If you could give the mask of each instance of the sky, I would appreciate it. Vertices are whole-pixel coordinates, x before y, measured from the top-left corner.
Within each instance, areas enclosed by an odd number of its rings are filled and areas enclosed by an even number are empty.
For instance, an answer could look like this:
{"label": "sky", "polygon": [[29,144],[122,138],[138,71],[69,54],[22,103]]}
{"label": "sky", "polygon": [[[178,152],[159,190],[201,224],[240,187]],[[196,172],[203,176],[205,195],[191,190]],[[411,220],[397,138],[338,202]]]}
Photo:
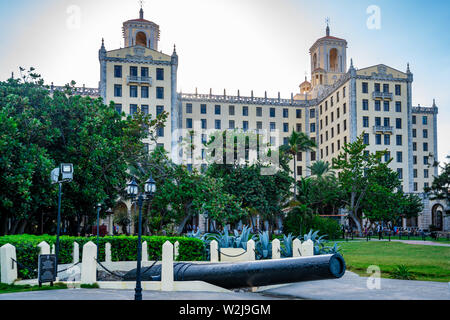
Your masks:
{"label": "sky", "polygon": [[[175,43],[179,57],[178,88],[183,92],[209,93],[210,87],[215,94],[222,94],[224,89],[230,94],[250,95],[251,90],[258,96],[278,97],[279,91],[282,98],[290,98],[291,94],[299,92],[298,86],[310,72],[310,60],[309,49],[317,38],[325,36],[326,18],[330,21],[331,35],[348,40],[347,58],[352,58],[356,68],[362,68],[382,63],[405,72],[408,62],[414,75],[413,90],[413,105],[431,106],[434,98],[439,109],[438,122],[438,150],[440,162],[450,153],[450,81],[450,53],[449,21],[450,1],[382,0],[308,0],[146,0],[143,5],[145,18],[159,24],[161,32],[160,50],[171,55]],[[79,86],[98,87],[100,69],[97,55],[103,37],[107,51],[123,47],[122,24],[126,20],[138,18],[140,5],[138,0],[13,0],[0,0],[0,81],[7,80],[13,71],[18,76],[19,67],[35,67],[48,84],[63,85],[74,79]]]}

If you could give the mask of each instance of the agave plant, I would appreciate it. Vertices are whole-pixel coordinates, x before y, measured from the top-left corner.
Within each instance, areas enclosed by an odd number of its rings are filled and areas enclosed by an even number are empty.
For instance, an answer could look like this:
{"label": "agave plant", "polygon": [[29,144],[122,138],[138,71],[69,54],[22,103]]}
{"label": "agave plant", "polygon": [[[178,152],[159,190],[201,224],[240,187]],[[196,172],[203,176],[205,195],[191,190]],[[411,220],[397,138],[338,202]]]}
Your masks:
{"label": "agave plant", "polygon": [[197,230],[198,231],[193,230],[189,233],[187,233],[187,237],[192,238],[201,239],[202,237],[201,232],[199,227]]}
{"label": "agave plant", "polygon": [[[304,241],[310,240],[313,242],[314,246],[314,255],[320,255],[322,250],[323,249],[325,240],[324,240],[327,235],[318,236],[319,232],[319,230],[315,231],[314,233],[312,229],[311,229],[309,233],[304,235],[303,238]],[[301,239],[301,235],[297,238]]]}
{"label": "agave plant", "polygon": [[319,255],[324,254],[333,254],[340,253],[341,247],[336,244],[338,243],[334,243],[333,247],[324,246],[320,249],[319,254]]}
{"label": "agave plant", "polygon": [[259,235],[258,240],[256,244],[256,252],[259,259],[266,259],[271,257],[272,255],[272,248],[268,231],[263,231],[265,232],[260,232]]}
{"label": "agave plant", "polygon": [[293,255],[293,248],[292,246],[293,238],[292,234],[287,235],[289,236],[283,235],[283,240],[281,248],[281,255],[284,257],[292,257]]}
{"label": "agave plant", "polygon": [[207,237],[210,240],[215,239],[218,243],[219,248],[233,248],[234,244],[234,237],[229,234],[227,225],[226,227],[225,225],[223,233],[219,232],[218,234],[208,234]]}
{"label": "agave plant", "polygon": [[247,249],[247,244],[248,240],[253,239],[254,235],[251,235],[251,233],[252,229],[245,225],[244,224],[242,232],[239,234],[238,230],[234,230],[234,242],[233,247]]}

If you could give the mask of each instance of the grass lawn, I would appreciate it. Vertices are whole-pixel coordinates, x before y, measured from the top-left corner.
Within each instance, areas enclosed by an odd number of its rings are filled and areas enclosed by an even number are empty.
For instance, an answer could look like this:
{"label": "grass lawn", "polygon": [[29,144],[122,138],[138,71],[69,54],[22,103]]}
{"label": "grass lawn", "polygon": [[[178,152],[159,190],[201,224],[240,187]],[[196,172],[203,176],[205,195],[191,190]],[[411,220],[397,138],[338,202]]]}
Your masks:
{"label": "grass lawn", "polygon": [[376,265],[380,267],[381,271],[381,277],[386,278],[390,278],[398,265],[406,265],[416,280],[427,281],[450,282],[450,247],[422,245],[414,245],[397,242],[360,242],[352,241],[338,243],[341,248],[341,252],[346,262],[348,269],[362,276],[371,276],[366,272],[369,265]]}
{"label": "grass lawn", "polygon": [[50,290],[63,289],[67,289],[67,285],[62,283],[54,283],[54,286],[52,287],[48,285],[43,285],[40,289],[38,285],[33,286],[29,285],[10,285],[2,283],[0,283],[0,294],[7,293],[11,293],[22,292],[31,291]]}

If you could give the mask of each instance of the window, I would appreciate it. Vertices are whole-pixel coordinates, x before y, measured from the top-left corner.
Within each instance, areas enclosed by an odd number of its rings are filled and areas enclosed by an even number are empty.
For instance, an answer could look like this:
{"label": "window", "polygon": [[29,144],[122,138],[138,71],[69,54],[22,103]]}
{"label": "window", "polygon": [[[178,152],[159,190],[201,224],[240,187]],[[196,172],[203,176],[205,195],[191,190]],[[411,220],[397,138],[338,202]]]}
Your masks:
{"label": "window", "polygon": [[338,91],[336,94],[336,102],[338,103],[340,99],[340,96]]}
{"label": "window", "polygon": [[417,151],[417,143],[415,142],[413,142],[413,151]]}
{"label": "window", "polygon": [[330,99],[330,106],[331,108],[334,104],[334,100],[332,96]]}
{"label": "window", "polygon": [[414,191],[418,191],[418,184],[416,181],[414,184]]}
{"label": "window", "polygon": [[141,67],[141,77],[149,77],[149,71],[148,67]]}
{"label": "window", "polygon": [[429,178],[429,170],[428,169],[424,169],[424,178]]}
{"label": "window", "polygon": [[416,116],[412,116],[412,124],[416,124]]}
{"label": "window", "polygon": [[130,97],[138,97],[138,91],[137,86],[130,86]]}
{"label": "window", "polygon": [[201,119],[201,128],[203,129],[207,129],[207,119]]}
{"label": "window", "polygon": [[340,115],[340,110],[341,109],[337,108],[337,119],[339,119]]}
{"label": "window", "polygon": [[376,134],[375,136],[376,140],[375,138],[376,142],[376,145],[381,145],[381,134]]}
{"label": "window", "polygon": [[296,112],[296,118],[298,119],[302,117],[302,111],[301,113],[302,110],[301,109],[297,109]]}
{"label": "window", "polygon": [[186,113],[188,114],[192,114],[192,105],[191,103],[187,103],[186,106]]}
{"label": "window", "polygon": [[114,68],[114,77],[117,78],[122,78],[122,66],[120,65],[115,65]]}
{"label": "window", "polygon": [[302,152],[297,152],[297,161],[302,161]]}
{"label": "window", "polygon": [[283,123],[283,131],[286,132],[284,133],[289,132],[289,123]]}
{"label": "window", "polygon": [[[229,114],[230,116],[234,116],[235,114],[235,107],[234,105],[230,105],[229,108]],[[247,116],[248,114],[248,108],[247,110]],[[245,107],[243,108],[247,108],[249,107]]]}
{"label": "window", "polygon": [[416,129],[412,129],[412,134],[413,138],[416,138],[417,134],[417,133]]}
{"label": "window", "polygon": [[317,130],[316,129],[315,123],[311,123],[310,126],[310,132],[313,133]]}
{"label": "window", "polygon": [[283,118],[289,118],[289,109],[285,108],[284,110],[283,108]]}
{"label": "window", "polygon": [[423,116],[422,119],[422,123],[423,125],[427,125],[428,123],[428,117],[427,116]]}
{"label": "window", "polygon": [[344,103],[343,106],[343,114],[346,114],[346,103]]}
{"label": "window", "polygon": [[270,139],[270,144],[271,146],[275,146],[276,144],[276,137],[271,136]]}
{"label": "window", "polygon": [[149,106],[147,105],[142,105],[141,108],[142,113],[146,115],[150,114],[149,113]]}
{"label": "window", "polygon": [[130,76],[135,77],[139,76],[138,75],[138,68],[134,66],[130,66]]}
{"label": "window", "polygon": [[346,87],[343,87],[343,98],[347,97],[346,96]]}
{"label": "window", "polygon": [[429,188],[429,183],[427,182],[424,183],[424,188]]}
{"label": "window", "polygon": [[249,125],[248,121],[243,121],[243,129],[244,131],[248,131]]}
{"label": "window", "polygon": [[257,128],[258,130],[262,130],[262,123],[263,122],[259,121],[255,124],[257,124]]}
{"label": "window", "polygon": [[311,119],[315,118],[315,109],[311,109],[310,112],[310,117]]}
{"label": "window", "polygon": [[215,105],[215,115],[220,115],[221,113],[221,106],[219,105]]}
{"label": "window", "polygon": [[301,132],[302,130],[302,124],[296,124],[296,132]]}
{"label": "window", "polygon": [[215,120],[215,129],[220,130],[221,128],[221,120]]}
{"label": "window", "polygon": [[315,151],[311,151],[311,161],[316,161],[316,152]]}
{"label": "window", "polygon": [[401,85],[395,85],[395,95],[400,96],[401,94]]}
{"label": "window", "polygon": [[401,129],[402,127],[402,119],[400,118],[396,118],[396,127],[397,129]]}
{"label": "window", "polygon": [[391,159],[390,152],[391,151],[387,151],[384,156],[384,161],[387,162]]}
{"label": "window", "polygon": [[423,143],[423,151],[426,152],[428,151],[428,143],[424,142],[426,143]]}
{"label": "window", "polygon": [[256,116],[258,117],[262,117],[262,107],[256,107]]}
{"label": "window", "polygon": [[270,117],[273,117],[271,118],[275,117],[276,112],[275,109],[276,108],[270,108]]}
{"label": "window", "polygon": [[347,122],[348,121],[344,120],[343,125],[344,126],[343,131],[346,131],[347,129]]}
{"label": "window", "polygon": [[302,166],[298,166],[297,169],[297,174],[298,176],[302,176]]}
{"label": "window", "polygon": [[388,93],[389,91],[389,84],[383,84],[383,91],[384,93]]}
{"label": "window", "polygon": [[135,115],[133,114],[137,113],[137,108],[138,108],[137,104],[131,104],[130,107],[130,115]]}
{"label": "window", "polygon": [[390,102],[388,101],[384,101],[384,110],[385,112],[389,112],[390,110]]}
{"label": "window", "polygon": [[141,98],[148,98],[149,96],[149,87],[147,86],[142,86],[141,89]]}
{"label": "window", "polygon": [[235,121],[233,120],[229,120],[229,129],[235,129]]}
{"label": "window", "polygon": [[384,145],[390,145],[390,135],[384,135]]}
{"label": "window", "polygon": [[369,134],[367,133],[365,133],[363,137],[363,141],[365,145],[369,145]]}
{"label": "window", "polygon": [[390,118],[386,118],[385,116],[384,121],[384,126],[386,127],[390,127]]}
{"label": "window", "polygon": [[363,82],[362,85],[362,93],[366,93],[367,95],[368,91],[368,84],[367,82]]}
{"label": "window", "polygon": [[380,83],[376,83],[375,82],[374,87],[375,92],[380,92]]}
{"label": "window", "polygon": [[191,129],[193,128],[192,124],[192,120],[191,118],[187,118],[186,121],[186,128]]}
{"label": "window", "polygon": [[164,87],[156,87],[156,98],[159,99],[164,99]]}
{"label": "window", "polygon": [[428,165],[429,164],[428,157],[429,156],[425,156],[424,155],[423,160],[424,165]]}
{"label": "window", "polygon": [[401,181],[403,178],[403,169],[401,168],[397,168],[398,177]]}
{"label": "window", "polygon": [[205,104],[201,104],[201,114],[206,114],[207,112],[207,105]]}
{"label": "window", "polygon": [[116,84],[114,86],[114,96],[117,97],[122,97],[122,85]]}
{"label": "window", "polygon": [[156,80],[164,80],[164,69],[162,68],[157,68],[156,71]]}
{"label": "window", "polygon": [[419,170],[415,169],[413,171],[413,178],[417,178],[418,176],[418,171]]}
{"label": "window", "polygon": [[369,101],[366,99],[365,98],[362,102],[363,106],[363,110],[368,111],[369,109]]}
{"label": "window", "polygon": [[116,112],[118,112],[120,115],[122,112],[122,104],[115,104],[115,108]]}
{"label": "window", "polygon": [[413,164],[416,165],[417,165],[417,156],[413,156]]}
{"label": "window", "polygon": [[380,100],[376,100],[375,103],[375,111],[381,111],[381,102]]}
{"label": "window", "polygon": [[428,130],[427,129],[423,129],[423,138],[428,138]]}
{"label": "window", "polygon": [[157,115],[158,115],[162,114],[164,110],[164,106],[156,106],[156,111]]}
{"label": "window", "polygon": [[369,126],[369,118],[368,116],[364,116],[363,119],[363,126],[364,128],[368,128]]}
{"label": "window", "polygon": [[243,116],[248,116],[248,106],[243,106],[243,110],[242,108],[243,112]]}
{"label": "window", "polygon": [[337,133],[339,136],[340,132],[340,124],[337,124]]}
{"label": "window", "polygon": [[397,146],[401,146],[402,144],[402,135],[396,135],[396,144]]}
{"label": "window", "polygon": [[276,130],[276,123],[274,122],[270,122],[270,131],[273,132]]}
{"label": "window", "polygon": [[395,111],[398,112],[402,112],[402,106],[400,101],[397,101],[395,105]]}
{"label": "window", "polygon": [[397,161],[398,163],[402,163],[403,161],[402,156],[402,152],[400,151],[399,150],[396,154]]}
{"label": "window", "polygon": [[164,137],[164,127],[157,127],[157,136],[160,137]]}

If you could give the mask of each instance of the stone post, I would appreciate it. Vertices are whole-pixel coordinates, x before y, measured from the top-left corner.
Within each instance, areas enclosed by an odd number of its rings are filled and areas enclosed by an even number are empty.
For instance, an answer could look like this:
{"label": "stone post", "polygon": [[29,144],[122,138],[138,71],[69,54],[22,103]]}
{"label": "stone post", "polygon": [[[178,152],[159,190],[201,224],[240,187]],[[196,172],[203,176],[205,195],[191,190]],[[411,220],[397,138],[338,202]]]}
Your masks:
{"label": "stone post", "polygon": [[246,252],[247,257],[247,261],[254,261],[255,259],[255,244],[254,240],[250,239],[247,243],[247,254]]}
{"label": "stone post", "polygon": [[55,245],[54,243],[51,247],[51,254],[53,254],[54,256],[55,252]]}
{"label": "stone post", "polygon": [[179,243],[177,240],[174,244],[174,260],[177,261],[179,256]]}
{"label": "stone post", "polygon": [[40,250],[39,253],[41,255],[47,254],[46,255],[50,254],[50,246],[47,242],[43,241],[42,242],[38,244],[39,249]]}
{"label": "stone post", "polygon": [[83,246],[82,260],[81,279],[81,284],[92,284],[96,282],[97,264],[96,265],[97,251],[97,247],[91,240]]}
{"label": "stone post", "polygon": [[219,262],[218,244],[216,240],[212,240],[210,243],[210,261],[213,262]]}
{"label": "stone post", "polygon": [[280,259],[280,240],[278,239],[274,239],[272,242],[272,259]]}
{"label": "stone post", "polygon": [[292,244],[293,252],[293,257],[300,257],[302,253],[301,252],[301,241],[299,239],[295,239]]}
{"label": "stone post", "polygon": [[142,262],[147,262],[148,260],[148,245],[147,241],[144,241],[142,244]]}
{"label": "stone post", "polygon": [[12,284],[18,278],[18,274],[17,263],[12,260],[13,259],[17,261],[16,252],[16,248],[10,244],[6,244],[0,248],[0,256],[1,278],[1,283]]}
{"label": "stone post", "polygon": [[301,252],[301,256],[305,257],[309,256],[313,256],[314,254],[314,246],[313,241],[309,239],[309,240],[306,241],[302,243],[300,250]]}
{"label": "stone post", "polygon": [[173,250],[173,246],[170,241],[166,241],[163,246],[162,251],[162,260],[161,283],[161,291],[173,291],[174,281],[173,258],[174,254]]}
{"label": "stone post", "polygon": [[74,242],[73,245],[73,262],[74,264],[79,262],[80,255],[79,252],[79,244],[76,242]]}
{"label": "stone post", "polygon": [[105,262],[110,262],[112,261],[111,254],[111,245],[110,243],[106,243],[105,246]]}

